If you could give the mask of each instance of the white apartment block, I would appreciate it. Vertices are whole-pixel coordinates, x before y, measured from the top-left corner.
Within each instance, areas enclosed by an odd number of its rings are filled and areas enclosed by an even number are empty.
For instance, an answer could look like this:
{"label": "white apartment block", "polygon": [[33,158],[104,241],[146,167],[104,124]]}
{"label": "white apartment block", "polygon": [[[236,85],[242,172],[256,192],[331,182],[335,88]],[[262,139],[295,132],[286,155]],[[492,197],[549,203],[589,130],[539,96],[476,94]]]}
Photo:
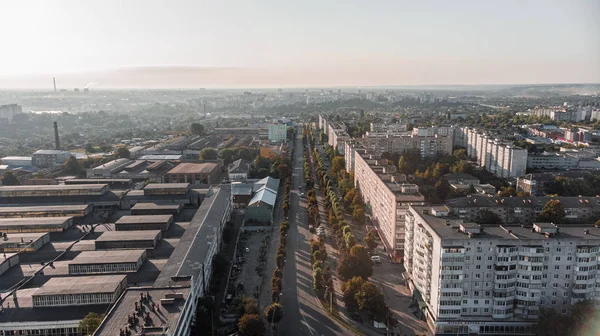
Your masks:
{"label": "white apartment block", "polygon": [[534,154],[528,156],[527,161],[527,168],[538,169],[548,169],[552,170],[559,169],[568,169],[577,168],[579,162],[578,158],[573,156],[562,154]]}
{"label": "white apartment block", "polygon": [[409,135],[402,133],[379,133],[367,132],[359,141],[371,152],[378,154],[386,152],[393,153],[401,153],[413,150],[419,150],[422,157],[427,157],[434,156],[440,153],[449,155],[452,154],[453,140],[453,136],[447,136],[437,135],[429,136]]}
{"label": "white apartment block", "polygon": [[471,128],[462,128],[459,132],[463,134],[466,141],[466,148],[468,156],[476,159],[479,166],[484,168],[491,173],[499,177],[517,177],[525,174],[527,166],[527,150],[516,146],[509,142],[505,142],[488,134],[476,130]]}
{"label": "white apartment block", "polygon": [[430,327],[436,335],[535,335],[534,326],[539,316],[540,308],[554,309],[559,313],[567,313],[576,302],[587,299],[600,303],[600,276],[597,271],[600,260],[600,229],[591,225],[583,226],[572,225],[559,227],[550,223],[534,223],[531,227],[494,225],[484,226],[450,219],[446,207],[417,206],[411,205],[406,215],[405,266],[410,279],[409,284]]}
{"label": "white apartment block", "polygon": [[345,169],[349,173],[355,171],[355,156],[358,152],[358,154],[364,154],[367,152],[361,144],[354,140],[350,140],[345,143],[344,150]]}
{"label": "white apartment block", "polygon": [[269,124],[268,127],[268,140],[271,141],[277,142],[281,141],[285,141],[287,137],[287,124],[283,123],[277,123],[275,124]]}
{"label": "white apartment block", "polygon": [[393,262],[401,262],[404,254],[404,221],[409,204],[423,204],[424,198],[418,191],[418,186],[411,184],[404,184],[407,176],[396,173],[396,167],[388,164],[387,159],[382,159],[377,156],[366,153],[361,153],[354,148],[354,183],[359,190],[365,203],[372,210],[372,220]]}
{"label": "white apartment block", "polygon": [[339,153],[344,153],[345,149],[345,143],[351,139],[351,138],[345,130],[332,130],[331,135],[328,139],[328,144],[333,147],[337,149]]}

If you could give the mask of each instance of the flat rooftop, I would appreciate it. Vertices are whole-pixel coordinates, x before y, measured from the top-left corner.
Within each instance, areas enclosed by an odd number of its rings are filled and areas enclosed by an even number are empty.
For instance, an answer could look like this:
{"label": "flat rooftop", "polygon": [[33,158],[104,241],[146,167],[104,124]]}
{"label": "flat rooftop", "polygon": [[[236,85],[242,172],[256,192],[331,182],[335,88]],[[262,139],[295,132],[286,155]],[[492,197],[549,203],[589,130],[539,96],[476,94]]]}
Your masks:
{"label": "flat rooftop", "polygon": [[217,168],[218,164],[214,163],[181,163],[167,172],[167,174],[210,174],[213,170]]}
{"label": "flat rooftop", "polygon": [[153,240],[162,233],[160,230],[133,230],[131,231],[109,231],[102,233],[95,241],[138,241]]}
{"label": "flat rooftop", "polygon": [[62,277],[52,278],[36,291],[33,296],[61,295],[78,294],[114,293],[121,284],[126,278],[126,275],[101,275],[99,276],[82,276]]}
{"label": "flat rooftop", "polygon": [[[145,311],[149,313],[153,323],[151,327],[164,329],[171,334],[174,332],[186,301],[189,297],[190,287],[155,288],[147,287],[149,288],[129,288],[120,298],[108,313],[107,316],[94,334],[94,336],[98,336],[102,335],[111,336],[118,335],[120,330],[128,324],[128,315],[135,311],[135,303],[139,303],[141,292],[145,295],[149,293],[152,299],[150,303],[146,302],[143,303],[146,307]],[[162,305],[160,300],[176,294],[181,294],[184,299],[176,299],[172,304]],[[135,335],[141,333],[142,326],[132,326],[132,334]],[[152,312],[151,303],[155,303],[161,311]],[[152,335],[152,332],[146,332],[145,335]]]}
{"label": "flat rooftop", "polygon": [[163,189],[185,189],[189,188],[190,184],[188,183],[150,183],[143,188],[144,190]]}
{"label": "flat rooftop", "polygon": [[0,207],[0,214],[15,213],[29,213],[33,212],[46,213],[67,212],[72,211],[76,212],[85,211],[90,206],[86,204],[82,204],[80,205],[59,205],[37,206],[33,206],[11,207]]}
{"label": "flat rooftop", "polygon": [[[600,240],[600,228],[597,228],[592,225],[557,225],[559,228],[559,232],[551,238],[548,238],[543,234],[532,232],[531,227],[499,225],[480,225],[482,232],[475,235],[475,239],[535,240],[561,239],[588,240]],[[429,206],[414,206],[410,206],[415,209],[419,216],[421,216],[438,236],[443,239],[457,240],[462,239],[470,239],[466,234],[458,231],[459,226],[472,227],[478,224],[468,223],[463,223],[462,220],[453,219],[448,217],[436,217],[430,214],[423,214],[423,211],[428,211],[432,208]],[[448,220],[450,225],[446,225]]]}
{"label": "flat rooftop", "polygon": [[4,186],[0,186],[0,192],[24,191],[29,191],[34,192],[41,191],[64,190],[87,190],[100,191],[108,185],[106,184],[78,184],[74,185],[38,185]]}
{"label": "flat rooftop", "polygon": [[69,179],[64,182],[67,184],[96,184],[101,183],[99,184],[105,183],[103,184],[116,183],[130,183],[133,181],[130,179],[105,179],[98,178],[94,179]]}
{"label": "flat rooftop", "polygon": [[0,226],[11,226],[34,225],[61,225],[74,218],[71,216],[63,216],[59,217],[37,217],[15,218],[0,218]]}
{"label": "flat rooftop", "polygon": [[11,233],[7,234],[7,240],[0,239],[0,247],[16,244],[23,242],[24,243],[35,242],[45,236],[50,234],[49,233],[45,233]]}
{"label": "flat rooftop", "polygon": [[172,220],[173,216],[171,215],[125,215],[120,218],[115,224],[161,224],[166,223]]}
{"label": "flat rooftop", "polygon": [[132,205],[131,210],[171,210],[176,211],[183,207],[182,206],[181,204],[163,204],[149,203],[144,202],[140,203],[136,203],[133,207]]}
{"label": "flat rooftop", "polygon": [[134,263],[138,261],[143,255],[145,252],[144,248],[139,250],[117,250],[95,251],[85,251],[81,252],[78,256],[71,261],[69,261],[69,264],[97,264],[120,263]]}

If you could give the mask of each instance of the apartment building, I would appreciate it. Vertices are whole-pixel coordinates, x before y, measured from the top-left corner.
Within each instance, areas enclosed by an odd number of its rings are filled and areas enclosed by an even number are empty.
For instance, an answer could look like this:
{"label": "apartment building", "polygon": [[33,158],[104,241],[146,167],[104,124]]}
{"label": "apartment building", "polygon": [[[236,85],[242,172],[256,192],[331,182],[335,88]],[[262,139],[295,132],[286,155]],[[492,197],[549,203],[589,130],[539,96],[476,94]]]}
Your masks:
{"label": "apartment building", "polygon": [[330,136],[328,139],[328,144],[333,147],[337,149],[339,153],[344,153],[345,148],[345,144],[346,142],[351,140],[351,138],[348,133],[344,130],[338,130],[333,130],[330,132]]}
{"label": "apartment building", "polygon": [[345,163],[345,167],[346,171],[350,173],[355,171],[355,154],[365,154],[366,151],[362,144],[353,139],[345,143],[344,155]]}
{"label": "apartment building", "polygon": [[481,211],[486,210],[490,211],[498,215],[503,223],[512,224],[531,225],[542,211],[545,204],[550,200],[555,199],[559,200],[565,210],[566,218],[573,222],[595,222],[600,216],[600,197],[496,197],[473,195],[447,200],[445,205],[449,207],[451,213],[457,217],[466,221],[475,221],[479,215]]}
{"label": "apartment building", "polygon": [[569,169],[578,168],[579,159],[573,156],[563,154],[553,153],[542,153],[540,154],[532,154],[528,155],[527,160],[527,168],[534,169],[549,169],[547,170]]}
{"label": "apartment building", "polygon": [[401,153],[413,150],[419,150],[422,157],[427,157],[434,156],[441,153],[449,155],[452,154],[453,142],[453,136],[448,136],[436,135],[430,136],[422,136],[413,134],[409,135],[402,133],[379,133],[367,132],[362,138],[358,139],[365,147],[369,151],[376,154],[380,154],[385,152],[396,153]]}
{"label": "apartment building", "polygon": [[396,173],[396,167],[388,164],[387,160],[366,152],[361,153],[355,149],[354,158],[354,182],[361,194],[366,205],[371,208],[373,225],[377,228],[379,234],[393,262],[397,263],[401,262],[404,254],[404,223],[409,204],[424,204],[424,197],[419,193],[417,185],[405,183],[406,175]]}
{"label": "apartment building", "polygon": [[499,177],[516,177],[525,174],[527,166],[527,150],[513,145],[512,142],[506,142],[498,138],[472,128],[462,128],[456,132],[461,133],[466,145],[467,155],[475,159],[479,166],[484,168],[491,173]]}
{"label": "apartment building", "polygon": [[591,225],[573,226],[559,226],[549,223],[536,223],[528,227],[494,225],[484,226],[452,219],[447,208],[410,205],[406,217],[405,266],[410,279],[409,284],[434,335],[535,335],[535,326],[541,309],[553,309],[560,313],[567,313],[576,302],[587,299],[596,300],[600,297],[600,289],[596,285],[600,278],[597,272],[600,249],[600,229]]}
{"label": "apartment building", "polygon": [[268,125],[268,140],[272,142],[283,142],[286,140],[287,136],[287,124],[283,123],[274,123]]}

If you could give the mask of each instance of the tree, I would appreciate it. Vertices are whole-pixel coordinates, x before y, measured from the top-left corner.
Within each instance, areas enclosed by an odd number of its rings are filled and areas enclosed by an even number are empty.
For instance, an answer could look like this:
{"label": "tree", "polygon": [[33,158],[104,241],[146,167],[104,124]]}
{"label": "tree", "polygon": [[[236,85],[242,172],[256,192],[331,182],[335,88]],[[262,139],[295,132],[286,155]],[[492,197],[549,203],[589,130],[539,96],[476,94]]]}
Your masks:
{"label": "tree", "polygon": [[199,156],[200,160],[216,160],[218,157],[218,153],[216,149],[212,148],[204,148],[199,152]]}
{"label": "tree", "polygon": [[238,329],[240,334],[244,336],[263,336],[265,332],[265,326],[261,317],[257,314],[244,314],[239,320],[238,325]]}
{"label": "tree", "polygon": [[479,211],[479,213],[474,221],[478,224],[498,224],[502,223],[502,221],[500,217],[495,213],[489,210],[485,209]]}
{"label": "tree", "polygon": [[570,335],[572,321],[570,316],[557,313],[555,310],[549,309],[540,309],[540,312],[538,322],[535,328],[536,335],[541,336],[557,336]]}
{"label": "tree", "polygon": [[119,146],[115,152],[115,157],[118,158],[130,158],[130,152],[127,148],[123,146]]}
{"label": "tree", "polygon": [[345,165],[344,158],[341,156],[337,156],[332,159],[331,166],[331,174],[334,179],[338,176],[338,173],[345,169]]}
{"label": "tree", "polygon": [[105,316],[104,314],[100,315],[96,313],[92,312],[89,312],[79,323],[79,331],[83,333],[85,335],[92,335],[99,326],[101,323]]}
{"label": "tree", "polygon": [[499,193],[497,194],[501,197],[504,197],[517,196],[517,193],[515,188],[513,187],[502,187]]}
{"label": "tree", "polygon": [[96,152],[96,148],[90,143],[86,143],[88,144],[85,144],[84,148],[85,148],[86,153],[94,153]]}
{"label": "tree", "polygon": [[356,299],[356,295],[360,291],[363,284],[364,284],[364,280],[360,277],[356,276],[347,281],[342,285],[343,299],[346,307],[351,311],[357,311],[359,307],[358,308],[358,303]]}
{"label": "tree", "polygon": [[205,130],[203,125],[198,123],[192,123],[190,126],[190,132],[195,135],[203,135]]}
{"label": "tree", "polygon": [[259,314],[260,311],[256,302],[253,298],[247,298],[242,302],[243,306],[243,314]]}
{"label": "tree", "polygon": [[378,289],[375,285],[369,282],[365,282],[361,287],[360,291],[355,295],[355,299],[361,312],[367,313],[373,320],[380,322],[384,322],[388,315],[388,309],[385,303],[383,295]]}
{"label": "tree", "polygon": [[218,156],[223,160],[225,167],[234,161],[235,154],[235,150],[231,148],[225,148],[220,151],[219,152]]}
{"label": "tree", "polygon": [[272,160],[267,157],[259,156],[256,158],[255,164],[258,169],[264,168],[265,169],[269,169],[272,165],[273,164]]}
{"label": "tree", "polygon": [[356,244],[350,248],[348,253],[342,255],[337,270],[341,279],[345,281],[355,276],[358,276],[366,280],[370,276],[373,274],[373,266],[367,251],[361,244]]}
{"label": "tree", "polygon": [[64,169],[67,174],[71,174],[78,175],[82,172],[82,168],[80,163],[79,162],[74,156],[70,156],[68,160],[63,164]]}
{"label": "tree", "polygon": [[438,180],[434,186],[434,190],[435,194],[439,199],[444,200],[446,199],[450,191],[450,186],[447,180],[443,179]]}
{"label": "tree", "polygon": [[365,224],[365,212],[362,206],[358,206],[354,209],[353,213],[353,217],[356,221],[358,224],[363,225]]}
{"label": "tree", "polygon": [[281,320],[283,316],[283,307],[278,303],[272,303],[272,304],[268,306],[265,310],[264,314],[267,321],[270,323],[278,324]]}
{"label": "tree", "polygon": [[277,166],[278,179],[285,179],[291,176],[292,172],[292,170],[290,166],[284,163],[282,163]]}
{"label": "tree", "polygon": [[554,199],[547,201],[538,217],[537,220],[541,222],[550,222],[558,224],[563,223],[565,219],[565,212],[564,208],[558,199]]}
{"label": "tree", "polygon": [[2,185],[6,186],[10,186],[21,185],[20,181],[16,175],[12,172],[12,171],[8,170],[3,173],[1,180],[2,181]]}
{"label": "tree", "polygon": [[460,160],[466,160],[467,158],[467,151],[464,149],[457,149],[456,151],[455,149],[452,155],[455,159]]}
{"label": "tree", "polygon": [[368,248],[372,250],[376,248],[378,244],[377,241],[377,237],[374,230],[369,230],[365,236],[364,241],[364,242]]}

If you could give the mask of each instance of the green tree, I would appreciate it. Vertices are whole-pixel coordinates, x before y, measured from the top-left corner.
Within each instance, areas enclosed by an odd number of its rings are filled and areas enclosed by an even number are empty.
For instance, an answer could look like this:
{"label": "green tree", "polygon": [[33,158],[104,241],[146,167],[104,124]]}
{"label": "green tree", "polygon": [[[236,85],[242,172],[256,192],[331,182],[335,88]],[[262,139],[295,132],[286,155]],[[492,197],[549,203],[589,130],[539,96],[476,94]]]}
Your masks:
{"label": "green tree", "polygon": [[360,291],[363,284],[364,284],[364,280],[360,277],[356,276],[343,283],[342,288],[343,296],[343,300],[347,309],[351,311],[356,311],[359,309],[357,300],[356,299],[356,295]]}
{"label": "green tree", "polygon": [[535,328],[536,334],[538,336],[557,336],[572,335],[571,332],[572,321],[571,316],[559,313],[552,309],[540,309],[540,313],[539,315],[538,322]]}
{"label": "green tree", "polygon": [[243,311],[242,314],[259,314],[260,312],[258,306],[256,302],[253,298],[245,298],[242,302]]}
{"label": "green tree", "polygon": [[340,172],[345,169],[345,162],[343,157],[341,156],[335,156],[331,162],[331,175],[334,179],[337,178],[339,172]]}
{"label": "green tree", "polygon": [[455,150],[454,150],[452,155],[455,159],[460,160],[466,160],[467,158],[467,151],[464,149],[457,149]]}
{"label": "green tree", "polygon": [[361,287],[360,291],[355,295],[355,299],[361,312],[367,313],[373,320],[380,322],[384,322],[388,315],[388,309],[385,303],[383,295],[375,285],[369,282],[365,282]]}
{"label": "green tree", "polygon": [[16,175],[12,172],[12,171],[8,170],[3,173],[1,180],[2,181],[2,185],[7,186],[12,186],[21,185],[20,181]]}
{"label": "green tree", "polygon": [[216,149],[212,148],[204,148],[199,152],[199,156],[200,160],[216,160],[218,157],[218,153]]}
{"label": "green tree", "polygon": [[68,160],[63,164],[64,169],[67,174],[80,175],[78,174],[82,173],[83,168],[82,168],[80,163],[79,162],[74,156],[70,156]]}
{"label": "green tree", "polygon": [[195,135],[203,135],[205,130],[203,125],[198,123],[192,123],[190,126],[190,132]]}
{"label": "green tree", "polygon": [[262,169],[261,168],[265,169],[269,169],[272,165],[273,164],[272,160],[267,157],[259,156],[256,158],[255,164],[258,169]]}
{"label": "green tree", "polygon": [[127,148],[123,146],[119,146],[115,152],[115,157],[118,158],[130,158],[130,152]]}
{"label": "green tree", "polygon": [[84,148],[85,148],[86,153],[94,153],[96,152],[96,148],[90,143],[86,143],[88,144],[85,144]]}
{"label": "green tree", "polygon": [[551,222],[557,224],[563,223],[565,220],[565,212],[564,208],[558,199],[552,199],[545,203],[541,213],[538,216],[537,220],[540,222]]}
{"label": "green tree", "polygon": [[497,194],[501,197],[506,197],[517,196],[517,193],[515,188],[513,187],[502,187],[499,193]]}
{"label": "green tree", "polygon": [[265,326],[261,317],[257,314],[245,314],[238,320],[238,328],[240,335],[245,336],[263,336],[265,332]]}
{"label": "green tree", "polygon": [[218,156],[219,158],[223,160],[224,164],[224,165],[228,165],[234,161],[235,161],[234,156],[235,158],[235,150],[231,148],[225,148],[221,150],[220,149]]}
{"label": "green tree", "polygon": [[104,314],[100,315],[93,312],[89,312],[79,323],[79,331],[85,335],[92,335],[95,331],[100,325],[105,316]]}
{"label": "green tree", "polygon": [[353,217],[358,224],[363,225],[365,224],[365,211],[363,207],[362,206],[358,206],[354,209],[353,213]]}
{"label": "green tree", "polygon": [[376,248],[378,244],[377,241],[377,236],[375,232],[375,230],[369,230],[365,236],[364,238],[364,242],[368,248],[372,250]]}
{"label": "green tree", "polygon": [[373,274],[373,266],[367,251],[363,245],[356,244],[350,248],[348,253],[342,255],[341,259],[340,259],[337,271],[341,279],[345,281],[355,276],[358,276],[366,280],[367,278]]}
{"label": "green tree", "polygon": [[438,180],[434,186],[434,191],[437,197],[442,200],[445,200],[450,192],[450,186],[447,180],[443,179]]}
{"label": "green tree", "polygon": [[276,325],[280,322],[283,316],[283,308],[280,303],[272,303],[272,304],[268,306],[265,310],[264,314],[266,319],[269,323],[273,323]]}

